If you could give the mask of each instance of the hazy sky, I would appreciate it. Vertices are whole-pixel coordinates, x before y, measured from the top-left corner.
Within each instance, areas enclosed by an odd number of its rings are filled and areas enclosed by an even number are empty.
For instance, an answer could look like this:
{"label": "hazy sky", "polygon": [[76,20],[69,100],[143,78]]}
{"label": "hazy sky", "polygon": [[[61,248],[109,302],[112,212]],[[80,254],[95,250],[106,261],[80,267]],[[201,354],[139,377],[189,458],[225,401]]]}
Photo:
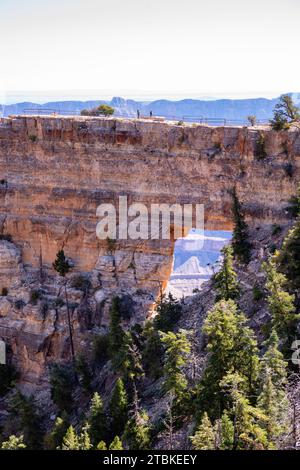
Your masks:
{"label": "hazy sky", "polygon": [[35,90],[101,90],[105,93],[135,95],[145,92],[160,95],[182,94],[188,97],[193,95],[246,94],[275,94],[288,91],[300,91],[300,62],[299,57],[300,35],[300,0],[0,0],[0,94],[7,90]]}

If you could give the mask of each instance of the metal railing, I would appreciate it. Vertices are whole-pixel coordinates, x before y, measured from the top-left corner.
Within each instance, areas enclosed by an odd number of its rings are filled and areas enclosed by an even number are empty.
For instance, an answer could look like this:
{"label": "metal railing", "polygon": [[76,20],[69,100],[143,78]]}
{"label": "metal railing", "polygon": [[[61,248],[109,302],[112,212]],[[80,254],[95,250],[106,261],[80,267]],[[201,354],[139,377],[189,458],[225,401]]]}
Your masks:
{"label": "metal railing", "polygon": [[[131,119],[138,119],[142,120],[145,119],[154,121],[157,119],[179,123],[183,122],[190,123],[206,124],[213,126],[243,126],[250,125],[248,119],[239,119],[220,117],[209,117],[189,115],[159,115],[160,114],[146,115],[140,113],[138,118],[137,113],[131,112],[125,113],[117,112],[111,117]],[[68,111],[52,108],[28,108],[23,110],[22,114],[31,115],[44,115],[77,116],[81,114],[81,110]],[[257,119],[255,124],[260,125],[268,124],[268,119]],[[95,118],[101,116],[90,116]]]}

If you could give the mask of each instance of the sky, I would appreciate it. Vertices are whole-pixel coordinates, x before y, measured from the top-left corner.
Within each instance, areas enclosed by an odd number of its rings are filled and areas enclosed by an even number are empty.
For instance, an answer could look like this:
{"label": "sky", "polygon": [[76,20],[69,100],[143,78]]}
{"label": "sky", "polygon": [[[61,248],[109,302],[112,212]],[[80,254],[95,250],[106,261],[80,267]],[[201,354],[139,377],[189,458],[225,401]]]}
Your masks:
{"label": "sky", "polygon": [[276,96],[281,93],[300,91],[300,66],[299,55],[300,33],[300,0],[0,0],[0,102],[12,96],[38,96],[106,98],[110,96],[139,97],[225,97]]}

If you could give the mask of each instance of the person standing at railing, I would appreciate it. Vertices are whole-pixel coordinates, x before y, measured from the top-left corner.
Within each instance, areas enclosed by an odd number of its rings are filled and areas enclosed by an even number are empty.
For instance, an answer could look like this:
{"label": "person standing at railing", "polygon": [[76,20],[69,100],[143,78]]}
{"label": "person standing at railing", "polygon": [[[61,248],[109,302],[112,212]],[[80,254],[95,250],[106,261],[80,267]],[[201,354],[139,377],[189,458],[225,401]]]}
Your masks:
{"label": "person standing at railing", "polygon": [[138,108],[137,113],[137,117],[139,120],[140,116],[140,112]]}

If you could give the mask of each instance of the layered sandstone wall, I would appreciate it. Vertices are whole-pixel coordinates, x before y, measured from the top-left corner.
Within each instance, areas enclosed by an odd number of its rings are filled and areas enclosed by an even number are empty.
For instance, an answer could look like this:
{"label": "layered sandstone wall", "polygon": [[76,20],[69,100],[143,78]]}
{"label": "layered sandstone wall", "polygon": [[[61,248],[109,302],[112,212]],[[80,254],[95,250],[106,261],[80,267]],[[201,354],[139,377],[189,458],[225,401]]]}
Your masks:
{"label": "layered sandstone wall", "polygon": [[[206,228],[231,228],[229,189],[235,185],[240,198],[244,203],[249,218],[256,221],[277,221],[285,217],[284,210],[290,197],[295,193],[300,170],[300,132],[278,132],[256,129],[224,127],[214,128],[201,125],[178,126],[174,124],[118,119],[72,117],[26,117],[22,116],[0,120],[0,169],[2,181],[0,188],[0,211],[3,231],[12,235],[15,242],[22,247],[23,262],[37,266],[42,252],[43,263],[50,267],[59,248],[64,247],[67,254],[74,260],[75,270],[90,271],[103,262],[97,258],[105,252],[105,244],[96,238],[96,209],[99,203],[116,201],[119,195],[128,195],[129,202],[142,202],[148,205],[154,202],[203,203],[205,207]],[[169,257],[173,248],[167,244],[155,241],[146,243],[120,242],[117,248],[120,252],[120,266],[128,259],[128,265],[142,266],[144,253],[154,254],[154,259],[163,265],[165,256]],[[135,281],[141,280],[141,285],[151,278],[159,281],[165,276],[165,272],[136,273]],[[267,158],[259,159],[256,155],[262,135]],[[136,263],[132,263],[131,254],[136,252]]]}
{"label": "layered sandstone wall", "polygon": [[[297,130],[277,133],[269,130],[225,127],[216,128],[200,125],[177,126],[173,123],[77,117],[22,117],[0,119],[0,233],[9,239],[0,241],[0,289],[8,288],[8,295],[0,297],[0,338],[5,340],[9,351],[21,373],[21,381],[31,387],[44,379],[47,364],[61,360],[70,359],[70,341],[62,278],[54,275],[52,264],[59,249],[63,248],[74,265],[70,276],[77,272],[87,272],[91,286],[87,292],[73,288],[70,281],[67,288],[71,311],[71,318],[76,354],[91,349],[92,337],[108,325],[108,311],[112,295],[119,294],[125,302],[125,311],[132,314],[126,321],[133,324],[144,320],[160,289],[168,280],[172,264],[173,242],[156,240],[142,241],[118,240],[112,250],[96,237],[96,208],[102,202],[117,202],[119,195],[128,195],[129,202],[156,203],[204,203],[205,209],[206,229],[231,229],[229,189],[236,185],[238,195],[244,204],[248,220],[254,223],[286,222],[288,200],[295,194],[300,172],[300,135]],[[35,301],[31,294],[35,290],[39,290],[39,298]],[[261,159],[261,141],[267,155]]]}

